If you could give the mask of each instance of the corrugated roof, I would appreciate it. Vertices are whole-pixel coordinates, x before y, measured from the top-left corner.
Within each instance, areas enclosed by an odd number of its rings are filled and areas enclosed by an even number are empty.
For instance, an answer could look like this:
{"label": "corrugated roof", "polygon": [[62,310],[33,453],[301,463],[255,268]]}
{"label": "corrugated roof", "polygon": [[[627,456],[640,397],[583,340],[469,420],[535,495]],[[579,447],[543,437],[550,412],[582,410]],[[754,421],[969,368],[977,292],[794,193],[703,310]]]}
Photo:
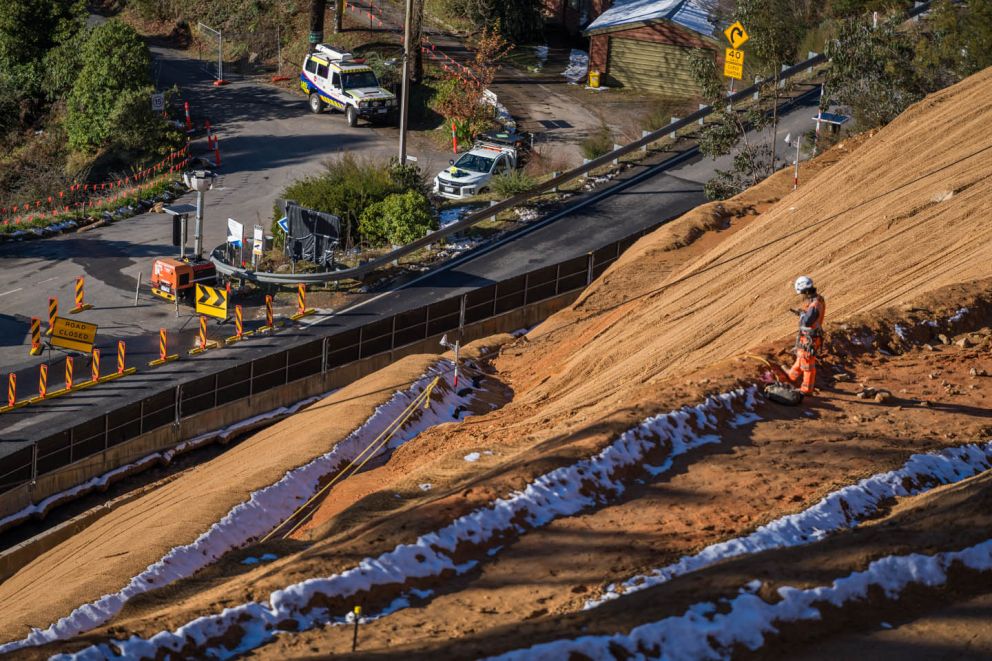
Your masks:
{"label": "corrugated roof", "polygon": [[666,20],[708,37],[713,35],[715,27],[710,18],[708,11],[695,0],[617,0],[613,6],[594,20],[584,31],[586,33],[619,28],[623,26],[657,21]]}

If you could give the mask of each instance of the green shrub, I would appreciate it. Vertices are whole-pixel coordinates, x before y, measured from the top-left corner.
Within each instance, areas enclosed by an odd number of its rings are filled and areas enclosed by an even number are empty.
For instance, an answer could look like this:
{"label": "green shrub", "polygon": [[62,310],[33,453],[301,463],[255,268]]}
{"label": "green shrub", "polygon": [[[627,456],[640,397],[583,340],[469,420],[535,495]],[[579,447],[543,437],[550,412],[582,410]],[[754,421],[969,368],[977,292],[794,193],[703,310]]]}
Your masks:
{"label": "green shrub", "polygon": [[437,222],[434,217],[429,202],[425,196],[413,189],[404,193],[392,194],[381,201],[370,205],[363,211],[359,225],[359,230],[366,241],[373,246],[392,245],[404,245],[424,236],[427,232],[437,228]]}
{"label": "green shrub", "polygon": [[608,153],[613,149],[613,140],[611,132],[607,126],[605,124],[580,142],[580,150],[584,158],[591,160],[595,159]]}
{"label": "green shrub", "polygon": [[[150,87],[150,57],[148,48],[133,28],[118,20],[111,20],[93,30],[82,51],[82,65],[69,96],[66,123],[70,147],[79,150],[87,150],[103,146],[118,137],[116,122],[134,107],[134,91]],[[130,137],[123,137],[125,142],[130,142]],[[130,131],[134,126],[122,130]]]}
{"label": "green shrub", "polygon": [[525,192],[533,188],[536,182],[533,178],[521,170],[515,170],[508,173],[494,176],[489,184],[492,191],[503,197],[508,197]]}
{"label": "green shrub", "polygon": [[363,212],[367,207],[391,195],[402,191],[402,187],[394,180],[386,163],[370,159],[357,159],[350,153],[346,153],[339,159],[325,163],[325,172],[291,184],[283,193],[282,198],[292,200],[304,207],[336,215],[341,218],[344,247],[351,247]]}

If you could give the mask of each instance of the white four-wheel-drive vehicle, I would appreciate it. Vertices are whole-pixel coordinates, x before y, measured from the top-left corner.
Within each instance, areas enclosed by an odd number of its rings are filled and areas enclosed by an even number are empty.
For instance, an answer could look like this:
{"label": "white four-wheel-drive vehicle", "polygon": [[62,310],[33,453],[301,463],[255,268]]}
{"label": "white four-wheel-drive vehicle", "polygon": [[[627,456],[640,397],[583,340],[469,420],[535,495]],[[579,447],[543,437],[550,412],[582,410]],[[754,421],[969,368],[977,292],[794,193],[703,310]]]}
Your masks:
{"label": "white four-wheel-drive vehicle", "polygon": [[329,106],[345,113],[348,124],[354,127],[360,117],[375,122],[395,122],[397,103],[395,95],[381,87],[372,69],[363,62],[353,58],[351,53],[323,44],[318,44],[314,52],[306,56],[300,76],[301,89],[309,95],[309,104],[312,112],[319,113]]}
{"label": "white four-wheel-drive vehicle", "polygon": [[488,191],[492,178],[502,174],[508,174],[520,165],[526,142],[521,134],[509,132],[496,132],[481,135],[476,141],[471,150],[450,161],[450,166],[434,177],[433,191],[440,196],[451,199],[462,199]]}

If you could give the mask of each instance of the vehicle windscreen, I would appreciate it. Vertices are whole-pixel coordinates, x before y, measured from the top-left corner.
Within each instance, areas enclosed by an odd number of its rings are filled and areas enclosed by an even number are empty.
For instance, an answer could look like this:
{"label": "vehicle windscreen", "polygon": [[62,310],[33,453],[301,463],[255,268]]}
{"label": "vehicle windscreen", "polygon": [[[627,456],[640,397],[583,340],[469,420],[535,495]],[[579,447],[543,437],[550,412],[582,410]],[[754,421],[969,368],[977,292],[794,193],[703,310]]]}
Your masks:
{"label": "vehicle windscreen", "polygon": [[343,74],[343,90],[352,89],[374,87],[378,87],[378,82],[374,73],[369,71]]}
{"label": "vehicle windscreen", "polygon": [[457,160],[454,166],[469,171],[488,173],[492,167],[493,159],[469,153],[467,153]]}

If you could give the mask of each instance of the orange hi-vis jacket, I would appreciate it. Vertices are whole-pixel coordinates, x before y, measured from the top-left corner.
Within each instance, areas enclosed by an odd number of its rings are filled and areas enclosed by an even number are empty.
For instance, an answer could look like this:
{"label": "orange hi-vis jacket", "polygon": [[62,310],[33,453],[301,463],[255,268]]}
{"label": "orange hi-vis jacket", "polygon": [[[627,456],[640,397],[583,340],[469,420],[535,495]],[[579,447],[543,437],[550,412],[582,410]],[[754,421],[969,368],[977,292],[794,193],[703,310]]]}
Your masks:
{"label": "orange hi-vis jacket", "polygon": [[822,296],[818,295],[806,303],[800,315],[799,324],[799,329],[796,346],[798,350],[807,352],[812,358],[816,355],[822,344],[822,325],[825,313],[825,302]]}

